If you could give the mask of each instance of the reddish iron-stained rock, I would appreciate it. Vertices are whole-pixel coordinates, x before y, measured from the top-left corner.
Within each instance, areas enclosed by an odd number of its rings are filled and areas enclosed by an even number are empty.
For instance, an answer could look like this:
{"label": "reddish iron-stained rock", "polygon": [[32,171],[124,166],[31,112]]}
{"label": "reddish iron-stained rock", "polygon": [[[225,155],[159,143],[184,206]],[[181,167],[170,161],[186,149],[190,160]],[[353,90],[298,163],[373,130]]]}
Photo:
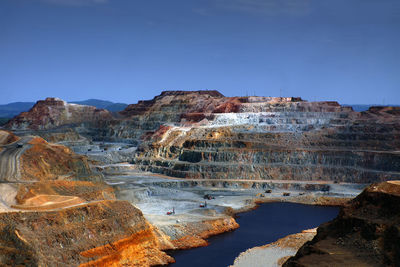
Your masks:
{"label": "reddish iron-stained rock", "polygon": [[8,131],[0,130],[0,145],[5,145],[18,141],[20,138],[13,134],[12,132]]}
{"label": "reddish iron-stained rock", "polygon": [[121,266],[151,266],[173,262],[172,258],[160,250],[160,245],[151,225],[145,219],[139,210],[126,201],[106,200],[60,209],[43,211],[9,212],[0,213],[0,258],[2,264],[12,266],[51,266],[55,265],[70,266]]}
{"label": "reddish iron-stained rock", "polygon": [[[140,169],[182,178],[201,178],[224,179],[234,178],[249,179],[323,180],[366,183],[400,178],[399,156],[400,144],[400,123],[399,108],[387,107],[373,107],[367,112],[354,112],[351,107],[340,106],[336,101],[308,102],[296,97],[261,97],[257,96],[237,97],[226,97],[215,91],[166,91],[150,100],[128,106],[118,117],[111,120],[103,120],[73,128],[78,139],[79,135],[100,140],[128,141],[139,145],[134,160]],[[24,128],[32,124],[39,129],[62,126],[69,120],[54,120],[48,110],[54,110],[38,105],[44,109],[43,117],[24,120],[22,115],[13,120],[15,127]],[[53,106],[62,106],[62,101],[50,100]],[[74,137],[70,135],[58,134],[55,139]],[[49,136],[45,131],[37,131],[41,136]],[[59,127],[59,131],[66,129]]]}
{"label": "reddish iron-stained rock", "polygon": [[90,168],[86,157],[75,153],[67,147],[62,145],[49,143],[39,137],[26,136],[19,139],[12,138],[13,142],[9,144],[0,145],[0,150],[3,150],[0,154],[0,162],[2,167],[0,169],[0,181],[5,182],[40,181],[59,180],[99,180],[100,176],[95,174]]}
{"label": "reddish iron-stained rock", "polygon": [[[225,97],[217,91],[163,91],[160,95],[155,97],[151,100],[144,101],[140,101],[136,104],[131,104],[124,110],[119,113],[125,117],[129,117],[147,114],[151,116],[153,113],[160,114],[165,113],[166,119],[170,118],[172,122],[179,122],[181,117],[186,115],[183,114],[200,113],[211,113],[215,107],[227,99],[230,99]],[[177,114],[177,116],[169,116],[167,115],[172,112]]]}
{"label": "reddish iron-stained rock", "polygon": [[185,119],[186,121],[193,122],[199,122],[207,117],[206,116],[204,113],[200,113],[198,112],[196,113],[189,113],[183,114],[181,115],[181,119]]}
{"label": "reddish iron-stained rock", "polygon": [[198,247],[207,246],[208,242],[205,240],[212,236],[231,231],[239,228],[239,224],[231,217],[224,217],[212,220],[206,220],[199,222],[184,223],[180,225],[180,228],[183,228],[186,234],[178,238],[171,241],[175,248],[176,249],[186,249]]}
{"label": "reddish iron-stained rock", "polygon": [[207,98],[191,93],[186,95],[172,98],[165,97],[156,99],[146,115],[151,123],[160,118],[166,119],[165,125],[175,125],[167,131],[147,134],[145,142],[140,144],[135,162],[142,170],[183,178],[214,179],[236,179],[317,180],[368,183],[400,178],[400,118],[397,114],[399,108],[375,108],[361,113],[353,111],[351,107],[343,107],[334,101],[312,102],[303,101],[299,98],[263,97],[222,97],[217,99]]}
{"label": "reddish iron-stained rock", "polygon": [[236,113],[240,111],[241,103],[243,103],[245,99],[241,98],[233,97],[235,98],[230,98],[225,102],[216,107],[213,111],[213,113],[232,113],[230,112]]}
{"label": "reddish iron-stained rock", "polygon": [[41,181],[48,180],[61,179],[59,178],[72,180],[77,179],[94,179],[86,157],[81,155],[77,155],[68,148],[64,146],[48,143],[43,139],[38,137],[32,139],[29,143],[32,146],[25,151],[20,157],[20,164],[21,180]]}
{"label": "reddish iron-stained rock", "polygon": [[26,183],[21,183],[16,194],[15,198],[18,204],[23,204],[27,200],[33,197],[41,195],[53,195],[70,196],[74,196],[78,197],[86,201],[107,200],[115,200],[114,189],[103,182],[81,181],[73,181],[58,180],[54,181],[49,181]]}
{"label": "reddish iron-stained rock", "polygon": [[24,129],[39,130],[55,128],[67,124],[75,124],[85,122],[93,122],[101,120],[108,120],[112,119],[111,113],[109,111],[102,109],[98,109],[94,107],[74,104],[70,104],[58,98],[47,98],[44,100],[39,101],[27,112],[23,112],[8,122],[6,126],[8,128],[14,130]]}

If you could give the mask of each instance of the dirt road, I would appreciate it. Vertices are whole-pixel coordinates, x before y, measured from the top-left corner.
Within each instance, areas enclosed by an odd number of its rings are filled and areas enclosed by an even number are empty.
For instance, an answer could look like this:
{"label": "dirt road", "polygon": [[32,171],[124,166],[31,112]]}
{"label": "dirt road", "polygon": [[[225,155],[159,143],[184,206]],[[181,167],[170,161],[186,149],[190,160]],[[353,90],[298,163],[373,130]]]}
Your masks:
{"label": "dirt road", "polygon": [[26,150],[32,146],[28,143],[33,137],[23,137],[18,141],[7,145],[1,146],[3,150],[0,153],[0,181],[8,181],[10,182],[17,181],[21,176],[19,165],[19,158],[25,150]]}

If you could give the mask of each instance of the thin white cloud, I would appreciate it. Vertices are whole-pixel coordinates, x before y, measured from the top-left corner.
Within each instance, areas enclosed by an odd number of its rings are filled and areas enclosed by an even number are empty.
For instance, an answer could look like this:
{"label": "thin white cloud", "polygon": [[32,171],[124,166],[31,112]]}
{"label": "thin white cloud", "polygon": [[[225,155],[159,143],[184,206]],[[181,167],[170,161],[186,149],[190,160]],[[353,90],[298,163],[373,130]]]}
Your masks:
{"label": "thin white cloud", "polygon": [[104,4],[108,3],[109,0],[39,0],[42,2],[50,4],[68,6],[89,6],[93,5]]}
{"label": "thin white cloud", "polygon": [[271,16],[285,14],[297,16],[301,16],[308,15],[311,11],[311,0],[215,0],[218,7],[224,9],[228,9],[233,11],[251,13],[256,13]]}

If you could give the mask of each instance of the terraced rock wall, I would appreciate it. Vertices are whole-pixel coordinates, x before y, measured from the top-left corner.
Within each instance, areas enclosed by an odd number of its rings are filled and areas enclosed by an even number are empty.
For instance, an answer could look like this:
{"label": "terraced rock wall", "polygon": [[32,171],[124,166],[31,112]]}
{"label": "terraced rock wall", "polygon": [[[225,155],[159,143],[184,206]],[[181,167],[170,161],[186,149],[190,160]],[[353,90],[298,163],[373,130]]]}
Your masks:
{"label": "terraced rock wall", "polygon": [[27,112],[23,112],[9,121],[6,126],[8,128],[12,130],[46,130],[51,129],[68,124],[77,124],[90,121],[95,122],[95,121],[110,120],[112,116],[109,111],[102,109],[98,109],[94,107],[74,104],[69,104],[62,100],[57,98],[47,98],[44,100],[39,101]]}
{"label": "terraced rock wall", "polygon": [[[41,180],[44,181],[60,179],[61,180],[100,180],[100,175],[91,170],[87,158],[83,156],[73,153],[68,147],[49,143],[39,137],[26,136],[20,139],[16,138],[11,143],[0,145],[0,181],[5,182],[37,181]],[[0,130],[0,134],[6,132]]]}
{"label": "terraced rock wall", "polygon": [[147,266],[167,263],[174,260],[160,250],[157,239],[151,227],[144,218],[140,211],[127,202],[123,201],[103,201],[81,206],[68,208],[56,211],[36,212],[24,212],[0,213],[0,262],[5,265],[14,266],[22,265],[27,266],[44,266],[53,265],[77,266],[81,264],[85,266],[119,266],[123,264],[131,266]]}
{"label": "terraced rock wall", "polygon": [[1,142],[0,163],[0,263],[6,266],[120,266],[150,266],[169,263],[174,260],[160,250],[173,248],[173,244],[160,244],[158,239],[163,239],[146,220],[141,212],[128,202],[116,200],[113,188],[100,181],[100,177],[92,172],[86,157],[74,153],[65,146],[48,143],[40,137],[25,136],[20,139],[13,137],[12,133],[0,131]]}
{"label": "terraced rock wall", "polygon": [[[133,161],[139,169],[183,178],[216,179],[253,179],[314,180],[322,180],[364,183],[400,178],[400,108],[374,107],[365,112],[355,112],[349,107],[340,106],[337,102],[307,102],[300,98],[262,97],[225,97],[216,91],[165,91],[151,100],[143,101],[130,105],[116,117],[109,119],[98,119],[88,120],[74,127],[74,131],[91,140],[123,141],[139,145]],[[51,116],[45,114],[42,121],[34,120],[35,129],[42,129]],[[15,125],[25,125],[21,120],[15,119]],[[61,122],[58,127],[66,127],[65,123]],[[27,114],[21,117],[31,118]]]}
{"label": "terraced rock wall", "polygon": [[254,102],[242,104],[238,113],[213,114],[214,118],[203,125],[180,126],[170,127],[154,134],[148,143],[144,142],[134,162],[143,170],[184,178],[215,179],[271,179],[294,180],[328,180],[332,181],[366,183],[400,178],[400,118],[394,110],[379,109],[361,114],[331,102],[314,103],[302,102]]}

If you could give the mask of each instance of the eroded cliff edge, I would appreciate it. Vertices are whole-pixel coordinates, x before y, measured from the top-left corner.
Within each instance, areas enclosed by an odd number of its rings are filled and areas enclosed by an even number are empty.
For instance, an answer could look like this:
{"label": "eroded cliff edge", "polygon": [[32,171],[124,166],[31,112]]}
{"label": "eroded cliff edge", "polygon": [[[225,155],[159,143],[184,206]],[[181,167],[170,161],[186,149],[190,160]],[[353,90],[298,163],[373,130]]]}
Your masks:
{"label": "eroded cliff edge", "polygon": [[7,127],[13,130],[23,130],[27,129],[34,130],[46,130],[51,129],[68,124],[77,124],[90,121],[95,122],[101,120],[108,120],[112,118],[112,116],[110,112],[104,109],[98,109],[92,106],[88,106],[68,103],[58,98],[50,97],[39,101],[27,112],[23,112],[8,122]]}
{"label": "eroded cliff edge", "polygon": [[[400,136],[399,109],[387,107],[376,107],[362,113],[356,112],[335,102],[309,102],[296,98],[252,97],[226,97],[215,91],[167,91],[151,100],[128,106],[125,111],[113,115],[88,107],[68,104],[61,100],[52,98],[37,102],[34,108],[10,121],[7,127],[17,130],[21,137],[22,146],[15,142],[3,146],[2,154],[11,153],[16,160],[11,162],[11,172],[4,176],[8,181],[24,183],[11,185],[16,193],[13,208],[39,212],[39,206],[48,212],[54,209],[70,209],[72,205],[93,205],[111,200],[116,202],[113,189],[102,182],[95,170],[89,166],[87,158],[75,154],[64,147],[50,144],[41,139],[26,136],[33,133],[42,137],[68,145],[75,151],[93,156],[90,151],[94,149],[108,154],[107,163],[129,161],[134,164],[129,168],[183,178],[190,184],[208,184],[213,188],[226,188],[240,185],[263,191],[274,181],[291,180],[296,189],[303,187],[311,191],[317,187],[328,193],[333,184],[342,182],[365,183],[400,178]],[[159,211],[163,215],[147,216],[151,222],[158,224],[151,237],[151,248],[155,250],[156,260],[146,261],[147,255],[139,243],[133,247],[128,234],[121,239],[112,235],[107,241],[114,246],[103,245],[86,255],[97,255],[85,260],[100,263],[107,258],[107,264],[133,261],[123,253],[133,249],[143,256],[144,264],[157,264],[172,261],[159,250],[183,248],[206,245],[205,237],[234,229],[238,226],[233,219],[226,215],[210,215],[205,222],[203,215],[197,216],[199,221],[186,221],[180,213],[165,220],[165,211]],[[129,143],[136,147],[109,152],[104,151],[107,147],[98,145],[97,141],[104,145],[105,141]],[[124,231],[135,235],[139,230],[134,227]],[[67,258],[67,262],[82,263],[82,259]],[[99,166],[100,169],[112,169],[112,166]],[[152,193],[141,185],[144,193]],[[94,158],[101,161],[107,157]],[[197,205],[197,200],[190,204]],[[111,213],[104,213],[105,218]],[[32,180],[36,183],[25,183]],[[115,249],[121,245],[123,249]]]}
{"label": "eroded cliff edge", "polygon": [[168,263],[174,260],[161,250],[173,248],[168,242],[160,242],[163,238],[144,217],[141,211],[126,201],[117,200],[113,188],[104,183],[99,175],[90,167],[86,156],[77,155],[65,146],[48,143],[39,137],[27,136],[19,138],[10,132],[0,131],[0,161],[1,165],[0,180],[0,262],[7,266],[15,266],[19,265],[32,266],[62,265],[69,266],[118,266],[125,264],[132,266],[149,266]]}
{"label": "eroded cliff edge", "polygon": [[320,226],[317,231],[317,235],[310,241],[304,244],[299,250],[295,256],[290,258],[283,266],[287,267],[294,266],[400,266],[400,181],[390,181],[378,184],[374,184],[365,189],[360,195],[342,208],[337,218]]}
{"label": "eroded cliff edge", "polygon": [[[226,98],[210,112],[208,104],[206,108],[207,112],[184,114],[179,124],[165,124],[152,134],[148,134],[139,147],[134,162],[143,170],[184,178],[213,179],[240,179],[257,180],[261,179],[282,180],[333,181],[341,182],[366,183],[398,178],[400,174],[399,136],[400,131],[399,110],[388,108],[375,108],[363,113],[354,112],[350,108],[341,106],[335,102],[308,102],[295,98],[282,98],[245,97],[236,99]],[[196,120],[188,121],[196,114]]]}
{"label": "eroded cliff edge", "polygon": [[[142,170],[181,178],[210,179],[295,180],[370,183],[400,178],[400,109],[392,107],[373,107],[365,112],[356,112],[333,101],[317,102],[309,102],[293,97],[226,97],[216,91],[165,91],[151,100],[143,101],[128,106],[125,110],[114,116],[79,105],[70,106],[60,99],[50,99],[40,101],[28,112],[16,117],[7,124],[10,129],[32,131],[48,139],[64,139],[73,138],[72,142],[83,142],[87,144],[93,141],[117,141],[128,142],[139,147],[129,155],[122,158],[130,161]],[[71,129],[71,135],[63,134],[67,129]],[[116,161],[121,161],[121,157],[114,156]]]}

